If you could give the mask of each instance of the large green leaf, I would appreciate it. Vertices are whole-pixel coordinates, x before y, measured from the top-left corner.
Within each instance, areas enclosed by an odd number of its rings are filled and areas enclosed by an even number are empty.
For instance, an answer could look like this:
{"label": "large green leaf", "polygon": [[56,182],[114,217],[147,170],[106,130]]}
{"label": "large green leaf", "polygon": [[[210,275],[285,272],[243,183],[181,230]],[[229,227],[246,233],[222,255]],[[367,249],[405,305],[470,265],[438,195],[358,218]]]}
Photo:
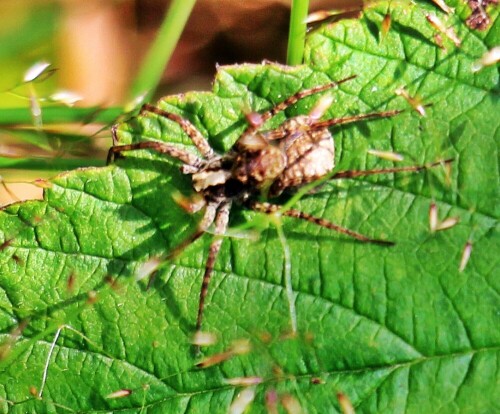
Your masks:
{"label": "large green leaf", "polygon": [[[498,67],[488,67],[473,74],[473,63],[500,41],[497,12],[493,10],[491,29],[472,33],[463,22],[468,13],[464,5],[446,20],[463,40],[460,50],[445,39],[446,51],[435,46],[432,27],[425,21],[426,8],[392,3],[392,28],[384,37],[378,30],[389,7],[385,4],[368,9],[360,20],[344,20],[321,28],[310,34],[306,48],[307,66],[291,68],[271,64],[219,67],[212,93],[194,93],[162,99],[159,106],[189,118],[220,152],[228,150],[245,127],[242,108],[265,109],[304,88],[356,74],[357,78],[334,90],[335,103],[327,114],[331,117],[395,108],[409,109],[398,117],[331,129],[336,141],[338,169],[381,168],[392,164],[367,154],[368,149],[395,151],[406,155],[406,164],[420,164],[450,157],[455,159],[449,185],[441,167],[419,174],[403,174],[332,182],[301,198],[294,207],[369,235],[398,242],[392,248],[360,243],[310,224],[283,218],[283,228],[291,254],[292,277],[299,336],[289,338],[290,319],[284,279],[284,251],[276,230],[255,214],[235,206],[231,218],[232,228],[253,219],[260,228],[259,240],[225,237],[210,287],[205,316],[205,329],[218,334],[219,341],[206,351],[209,355],[227,349],[234,340],[249,339],[253,351],[207,369],[198,369],[189,342],[194,329],[201,279],[211,235],[206,235],[160,272],[152,289],[134,279],[139,267],[151,257],[167,253],[193,230],[201,215],[188,215],[171,198],[175,191],[191,194],[190,179],[179,172],[177,163],[149,152],[136,152],[108,167],[72,171],[50,180],[43,200],[10,205],[1,212],[0,330],[3,342],[0,381],[0,408],[6,412],[226,412],[241,388],[225,383],[227,378],[256,375],[265,381],[257,387],[251,412],[265,412],[265,393],[274,390],[280,398],[289,394],[309,413],[339,412],[335,393],[346,393],[359,413],[489,413],[498,411],[499,377],[497,372],[500,338],[499,323],[498,144],[499,132]],[[190,142],[177,125],[152,115],[122,123],[118,133],[123,142],[152,139],[168,140],[190,148]],[[441,217],[458,216],[461,223],[448,230],[430,234],[427,214],[434,199]],[[395,90],[402,86],[428,104],[426,117],[419,116]],[[308,112],[318,97],[306,99],[286,112],[287,116]],[[472,255],[463,273],[458,268],[466,241],[472,240]],[[126,398],[107,398],[112,391],[133,390]],[[281,115],[271,122],[270,129],[284,120]],[[436,8],[428,9],[446,19]]]}

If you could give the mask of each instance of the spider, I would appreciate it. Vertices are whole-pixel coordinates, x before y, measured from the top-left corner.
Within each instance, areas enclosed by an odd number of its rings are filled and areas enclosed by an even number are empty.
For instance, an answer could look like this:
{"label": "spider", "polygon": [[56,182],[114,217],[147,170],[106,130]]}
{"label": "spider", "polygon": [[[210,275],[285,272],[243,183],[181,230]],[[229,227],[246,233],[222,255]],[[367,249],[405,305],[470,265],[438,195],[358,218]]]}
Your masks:
{"label": "spider", "polygon": [[[205,138],[190,121],[178,115],[148,104],[143,105],[141,114],[152,113],[178,123],[182,129],[190,138],[198,150],[199,155],[185,151],[174,145],[164,142],[148,141],[118,146],[117,125],[112,128],[114,146],[110,148],[107,161],[109,163],[122,152],[143,149],[149,149],[182,161],[181,172],[191,176],[193,188],[203,199],[203,205],[191,211],[195,212],[204,207],[204,214],[194,233],[162,259],[169,260],[179,254],[186,247],[200,237],[215,223],[214,237],[210,245],[200,292],[195,332],[201,332],[206,298],[212,273],[228,224],[231,206],[235,203],[258,212],[272,214],[281,210],[281,205],[260,201],[261,197],[273,199],[285,191],[295,189],[329,175],[332,179],[358,177],[376,174],[423,170],[441,163],[437,162],[429,165],[359,171],[343,171],[331,174],[335,164],[334,141],[328,127],[376,118],[387,118],[399,114],[403,110],[396,110],[320,120],[333,101],[327,95],[323,96],[309,114],[296,116],[288,119],[275,129],[264,131],[260,129],[270,118],[306,97],[326,91],[355,78],[351,76],[342,80],[300,91],[265,112],[247,114],[247,126],[230,151],[222,155],[216,153]],[[349,236],[359,241],[389,246],[395,244],[390,241],[374,239],[324,219],[293,209],[280,211],[282,215],[304,220]]]}

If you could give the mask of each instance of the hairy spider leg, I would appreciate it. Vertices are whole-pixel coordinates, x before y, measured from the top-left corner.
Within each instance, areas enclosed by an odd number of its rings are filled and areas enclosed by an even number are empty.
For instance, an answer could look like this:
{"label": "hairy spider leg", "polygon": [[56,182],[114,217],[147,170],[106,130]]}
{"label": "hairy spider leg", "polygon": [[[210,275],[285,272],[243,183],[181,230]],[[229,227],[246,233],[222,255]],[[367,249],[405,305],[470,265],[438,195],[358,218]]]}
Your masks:
{"label": "hairy spider leg", "polygon": [[202,327],[204,308],[209,285],[213,271],[215,263],[219,253],[223,240],[222,236],[226,232],[229,220],[229,216],[232,203],[231,201],[220,203],[215,220],[215,234],[209,249],[199,298],[199,303],[196,327],[196,332],[200,332]]}
{"label": "hairy spider leg", "polygon": [[203,157],[208,160],[214,158],[215,154],[208,141],[196,128],[190,121],[177,114],[171,113],[149,104],[144,104],[141,110],[141,115],[145,112],[150,112],[166,118],[176,122],[191,139]]}
{"label": "hairy spider leg", "polygon": [[215,159],[216,155],[208,141],[195,127],[191,122],[183,118],[179,115],[168,112],[149,104],[144,104],[141,110],[141,114],[148,112],[167,118],[178,124],[181,128],[190,138],[202,156],[203,158],[197,156],[174,145],[162,142],[154,141],[148,141],[124,145],[115,145],[118,143],[117,132],[117,128],[118,124],[113,125],[112,129],[113,147],[110,148],[107,158],[107,164],[111,163],[116,156],[122,152],[143,149],[151,149],[160,153],[168,155],[181,161],[185,164],[183,171],[186,173],[195,173],[205,164],[205,160]]}
{"label": "hairy spider leg", "polygon": [[[183,252],[185,248],[202,236],[208,229],[213,222],[215,222],[215,234],[211,244],[209,250],[199,297],[199,302],[196,326],[196,332],[201,331],[206,298],[211,277],[213,273],[215,263],[223,241],[222,237],[226,231],[228,226],[230,209],[232,203],[229,201],[220,203],[216,202],[209,203],[206,207],[204,215],[195,232],[184,240],[170,252],[161,259],[164,260],[171,260]],[[149,277],[148,288],[153,284],[156,272]]]}
{"label": "hairy spider leg", "polygon": [[381,245],[390,246],[394,245],[394,242],[383,240],[373,239],[344,227],[338,225],[328,220],[310,215],[310,214],[297,210],[291,209],[282,211],[281,210],[282,206],[265,202],[254,202],[249,203],[248,207],[253,210],[267,214],[271,214],[279,212],[285,216],[292,217],[310,222],[317,225],[346,235],[356,239],[362,242],[372,243]]}
{"label": "hairy spider leg", "polygon": [[332,126],[345,124],[352,123],[365,120],[377,118],[383,118],[392,117],[406,111],[404,110],[391,110],[389,111],[385,111],[365,114],[349,116],[340,118],[334,118],[321,121],[315,122],[311,125],[311,129],[315,130],[320,129],[327,128]]}
{"label": "hairy spider leg", "polygon": [[[291,209],[281,212],[282,215],[296,218],[304,220],[320,226],[326,228],[336,231],[354,238],[360,241],[382,245],[393,246],[394,242],[384,240],[372,239],[366,236],[343,227],[329,221],[306,213],[298,210]],[[371,175],[392,173],[405,172],[418,172],[432,168],[441,165],[449,165],[454,159],[446,159],[423,165],[417,166],[412,166],[388,168],[382,169],[342,171],[333,175],[331,179],[353,178]],[[272,214],[280,211],[282,206],[265,202],[260,202],[254,201],[248,204],[249,208],[262,213]]]}
{"label": "hairy spider leg", "polygon": [[215,221],[216,217],[217,210],[220,204],[219,202],[211,202],[206,205],[204,214],[202,220],[199,222],[195,232],[188,237],[184,240],[172,250],[168,253],[165,259],[170,260],[176,257],[183,252],[185,248],[202,236],[208,229],[213,222]]}
{"label": "hairy spider leg", "polygon": [[192,153],[185,151],[174,145],[155,141],[145,141],[132,144],[114,146],[109,149],[107,159],[107,164],[110,164],[114,160],[116,156],[123,152],[144,149],[151,149],[159,153],[164,154],[181,161],[192,169],[198,171],[206,162],[201,158]]}
{"label": "hairy spider leg", "polygon": [[[186,165],[197,171],[205,164],[204,160],[196,155],[171,144],[155,141],[145,141],[132,144],[118,145],[114,145],[109,149],[106,162],[108,165],[114,160],[116,156],[123,152],[144,149],[151,149],[162,154],[168,155],[181,161]],[[117,123],[112,128],[112,134],[113,144],[118,143],[117,132]]]}
{"label": "hairy spider leg", "polygon": [[428,164],[416,166],[410,166],[389,168],[366,170],[353,170],[341,171],[334,174],[331,178],[332,179],[352,178],[371,175],[392,173],[405,172],[418,172],[432,168],[441,165],[448,165],[454,161],[453,159],[448,159],[444,160],[441,160]]}
{"label": "hairy spider leg", "polygon": [[[201,237],[215,220],[216,216],[217,210],[220,204],[219,202],[211,202],[206,205],[204,214],[195,231],[180,243],[167,254],[160,257],[160,261],[171,260],[175,258],[179,255],[191,244]],[[149,289],[153,285],[156,275],[156,271],[150,275],[147,287]]]}
{"label": "hairy spider leg", "polygon": [[[403,110],[389,110],[391,111],[386,111],[350,116],[338,118],[334,118],[321,121],[315,121],[319,117],[316,114],[312,117],[313,121],[307,126],[308,130],[316,130],[325,129],[333,126],[357,122],[370,119],[393,117],[405,111]],[[265,134],[266,139],[271,140],[279,140],[284,138],[291,133],[286,126],[281,126],[271,131],[266,131]],[[311,111],[310,116],[322,105],[319,102]],[[319,108],[325,113],[327,108]]]}
{"label": "hairy spider leg", "polygon": [[320,85],[312,88],[300,91],[286,99],[272,108],[260,114],[259,113],[258,122],[251,122],[241,136],[244,136],[255,131],[268,120],[276,115],[277,113],[285,110],[296,103],[300,100],[308,96],[322,92],[326,90],[331,89],[343,83],[353,79],[357,76],[355,74],[344,79],[335,82],[331,82],[324,85]]}

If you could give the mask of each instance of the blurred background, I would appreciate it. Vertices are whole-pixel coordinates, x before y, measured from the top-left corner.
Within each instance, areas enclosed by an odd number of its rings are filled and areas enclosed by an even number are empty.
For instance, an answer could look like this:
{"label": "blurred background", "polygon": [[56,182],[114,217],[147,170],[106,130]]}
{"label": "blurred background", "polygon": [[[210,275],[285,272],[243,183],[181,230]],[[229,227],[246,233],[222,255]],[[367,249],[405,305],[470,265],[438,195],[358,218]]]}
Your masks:
{"label": "blurred background", "polygon": [[[70,91],[79,97],[77,106],[102,108],[107,107],[121,107],[127,103],[130,86],[169,6],[168,0],[0,0],[0,159],[1,186],[0,191],[0,206],[22,199],[41,197],[41,189],[28,183],[37,178],[47,178],[62,170],[81,165],[103,165],[107,149],[112,144],[108,125],[90,123],[37,125],[32,123],[21,125],[13,118],[13,125],[9,121],[10,112],[1,110],[7,108],[32,108],[34,94],[42,102],[44,97],[60,90]],[[264,59],[285,63],[291,0],[198,0],[165,71],[155,97],[192,90],[210,90],[216,64],[260,62]],[[27,68],[40,61],[48,62],[55,71],[50,77],[41,78],[32,84],[22,84]],[[345,0],[310,0],[310,10],[329,10],[356,6],[360,2]],[[76,162],[57,163],[58,158]],[[27,158],[36,162],[23,163]],[[80,163],[74,160],[88,159]]]}

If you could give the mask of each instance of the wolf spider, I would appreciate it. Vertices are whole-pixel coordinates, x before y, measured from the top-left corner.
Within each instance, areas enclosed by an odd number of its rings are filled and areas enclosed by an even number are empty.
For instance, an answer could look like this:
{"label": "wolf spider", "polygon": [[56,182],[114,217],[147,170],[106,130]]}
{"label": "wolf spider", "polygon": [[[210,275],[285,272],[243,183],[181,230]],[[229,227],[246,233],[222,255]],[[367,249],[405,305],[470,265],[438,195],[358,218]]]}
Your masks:
{"label": "wolf spider", "polygon": [[[214,237],[210,246],[200,293],[196,325],[196,333],[201,331],[206,297],[212,273],[228,224],[231,205],[235,203],[258,212],[272,214],[280,211],[280,205],[259,201],[260,196],[272,198],[278,196],[285,190],[294,189],[330,174],[332,179],[357,177],[378,174],[422,170],[441,163],[437,162],[426,166],[416,166],[358,171],[343,171],[331,174],[335,163],[333,138],[328,127],[370,119],[392,117],[403,111],[397,110],[357,115],[334,119],[319,120],[332,103],[322,97],[309,114],[296,116],[288,119],[275,129],[261,132],[261,127],[272,117],[305,97],[328,90],[356,77],[352,76],[342,80],[300,91],[265,112],[246,114],[248,125],[230,151],[222,155],[217,154],[211,147],[208,141],[189,120],[148,104],[143,106],[141,114],[152,113],[177,123],[190,138],[198,150],[199,156],[166,142],[148,141],[125,145],[117,145],[117,124],[112,129],[114,147],[109,148],[108,163],[122,152],[143,149],[149,149],[179,160],[183,163],[181,170],[184,174],[191,175],[194,191],[202,196],[205,204],[195,210],[205,209],[203,217],[194,233],[161,260],[171,259],[206,232],[211,224],[215,223]],[[385,245],[394,245],[390,241],[374,239],[323,219],[294,209],[281,211],[282,215],[304,220],[346,235],[363,242]]]}

